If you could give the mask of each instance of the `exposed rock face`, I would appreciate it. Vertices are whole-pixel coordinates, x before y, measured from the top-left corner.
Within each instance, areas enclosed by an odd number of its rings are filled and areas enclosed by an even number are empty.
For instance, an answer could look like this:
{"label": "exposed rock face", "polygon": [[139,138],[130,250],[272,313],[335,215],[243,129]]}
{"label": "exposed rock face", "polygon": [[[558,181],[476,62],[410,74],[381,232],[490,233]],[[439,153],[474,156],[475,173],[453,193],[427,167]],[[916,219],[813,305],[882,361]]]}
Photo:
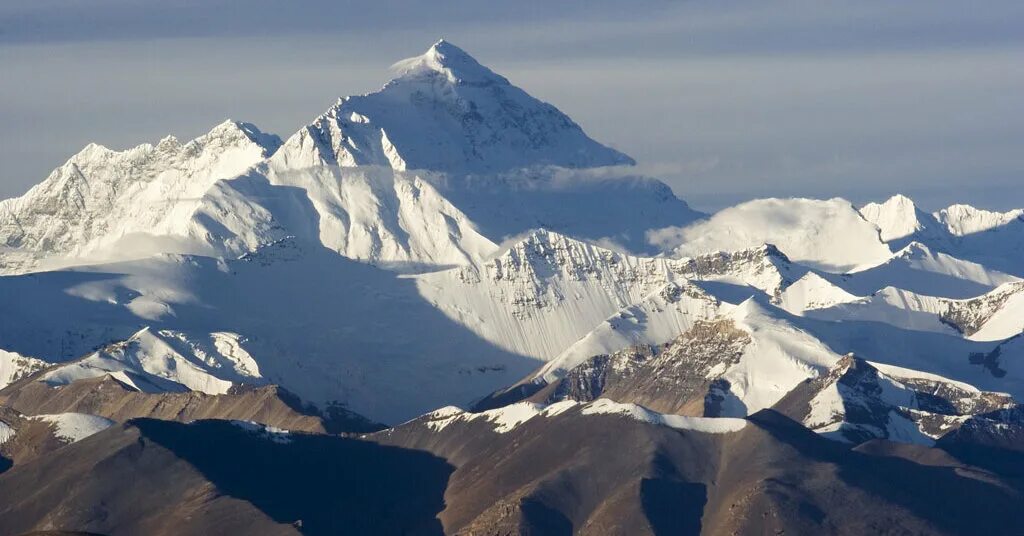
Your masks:
{"label": "exposed rock face", "polygon": [[[950,442],[960,427],[969,422],[973,432],[960,434],[960,439],[968,441],[972,438],[988,441],[995,437],[1014,437],[1024,431],[1024,424],[1018,404],[1007,394],[980,391],[969,385],[889,367],[885,373],[872,363],[848,355],[829,373],[799,386],[776,405],[777,409],[801,421],[809,428],[826,436],[856,444],[872,438],[884,438],[899,441],[929,445],[948,436]],[[995,442],[1005,444],[1005,440]]]}
{"label": "exposed rock face", "polygon": [[543,389],[530,400],[550,402],[564,400],[588,401],[603,397],[622,402],[636,403],[661,412],[686,415],[719,416],[720,375],[738,362],[751,337],[728,319],[698,320],[691,329],[673,341],[659,346],[639,346],[608,355],[599,355],[576,367],[555,383]]}
{"label": "exposed rock face", "polygon": [[302,403],[297,397],[277,386],[235,386],[226,394],[212,395],[194,391],[154,393],[141,392],[108,375],[73,382],[67,385],[55,387],[36,381],[18,382],[0,391],[0,403],[26,415],[52,414],[72,412],[98,415],[120,422],[142,417],[186,422],[199,419],[220,419],[253,421],[284,429],[313,432],[362,432],[380,429],[380,425],[340,408],[330,408],[323,413]]}
{"label": "exposed rock face", "polygon": [[[952,326],[965,335],[970,336],[976,333],[995,315],[999,313],[1001,309],[1010,299],[1024,296],[1024,281],[1003,285],[991,292],[975,298],[964,300],[943,300],[947,303],[947,307],[940,315],[940,319],[945,323]],[[1024,319],[1021,319],[1021,329],[1024,330]]]}

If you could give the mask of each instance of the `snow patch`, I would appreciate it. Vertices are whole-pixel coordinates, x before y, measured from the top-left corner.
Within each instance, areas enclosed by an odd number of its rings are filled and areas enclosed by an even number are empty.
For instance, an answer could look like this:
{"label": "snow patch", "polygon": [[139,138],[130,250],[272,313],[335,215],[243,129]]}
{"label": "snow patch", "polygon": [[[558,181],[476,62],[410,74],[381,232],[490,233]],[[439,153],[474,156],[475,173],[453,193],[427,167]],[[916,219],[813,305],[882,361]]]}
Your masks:
{"label": "snow patch", "polygon": [[55,428],[55,437],[69,443],[74,443],[112,426],[115,422],[106,418],[94,415],[78,413],[62,413],[60,414],[50,414],[34,416],[29,418],[53,424]]}
{"label": "snow patch", "polygon": [[635,404],[625,403],[619,403],[603,398],[588,404],[583,408],[581,413],[585,415],[598,415],[602,414],[623,415],[642,422],[671,427],[675,429],[717,434],[735,432],[743,429],[748,421],[738,418],[719,418],[691,417],[658,413]]}

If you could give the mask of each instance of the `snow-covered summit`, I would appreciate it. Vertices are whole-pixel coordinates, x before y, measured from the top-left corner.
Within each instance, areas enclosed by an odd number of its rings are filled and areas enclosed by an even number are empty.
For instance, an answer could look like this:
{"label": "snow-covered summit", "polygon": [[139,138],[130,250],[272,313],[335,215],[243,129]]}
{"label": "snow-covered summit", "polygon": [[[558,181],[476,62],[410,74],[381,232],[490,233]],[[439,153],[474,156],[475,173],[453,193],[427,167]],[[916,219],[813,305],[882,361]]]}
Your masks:
{"label": "snow-covered summit", "polygon": [[401,60],[393,65],[392,70],[399,76],[389,84],[401,83],[401,80],[430,77],[440,75],[446,78],[451,84],[489,84],[493,83],[509,85],[509,81],[481,64],[462,49],[441,38],[422,55]]}
{"label": "snow-covered summit", "polygon": [[859,212],[864,218],[878,227],[881,240],[886,243],[901,239],[920,238],[924,236],[934,239],[940,239],[943,230],[935,217],[919,209],[911,199],[901,194],[897,194],[882,203],[870,203],[860,208]]}
{"label": "snow-covered summit", "polygon": [[366,95],[342,98],[324,114],[290,138],[273,160],[275,165],[296,168],[321,165],[351,166],[378,165],[400,170],[417,169],[461,173],[491,172],[540,166],[584,168],[635,163],[632,159],[589,138],[577,124],[550,104],[539,101],[482,65],[457,46],[441,40],[420,56],[401,61],[396,66],[399,75],[380,90]]}

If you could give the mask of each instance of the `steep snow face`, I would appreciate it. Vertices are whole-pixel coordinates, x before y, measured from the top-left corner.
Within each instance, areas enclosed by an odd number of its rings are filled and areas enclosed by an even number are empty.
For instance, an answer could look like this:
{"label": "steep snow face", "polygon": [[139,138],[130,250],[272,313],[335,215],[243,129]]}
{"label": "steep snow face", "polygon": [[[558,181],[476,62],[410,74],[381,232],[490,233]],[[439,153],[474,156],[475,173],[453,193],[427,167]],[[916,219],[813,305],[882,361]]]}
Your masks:
{"label": "steep snow face", "polygon": [[800,315],[809,310],[822,309],[836,305],[856,301],[858,297],[846,291],[814,272],[809,272],[796,282],[790,285],[781,293],[776,301],[779,306],[791,313]]}
{"label": "steep snow face", "polygon": [[943,235],[945,231],[935,217],[918,209],[912,200],[902,195],[895,195],[883,203],[871,203],[861,207],[859,211],[864,218],[878,227],[881,240],[886,243],[913,237],[918,240],[923,240],[927,238],[929,242],[941,242],[946,239]]}
{"label": "steep snow face", "polygon": [[554,232],[542,230],[532,233],[500,255],[479,266],[472,266],[418,276],[415,283],[423,297],[455,321],[502,348],[546,360],[553,358],[614,312],[635,303],[670,282],[684,279],[679,263],[666,259],[634,257],[579,241]]}
{"label": "steep snow face", "polygon": [[[146,144],[123,151],[114,151],[92,143],[20,198],[0,201],[0,245],[32,253],[21,266],[6,266],[7,272],[31,269],[47,256],[79,257],[86,256],[140,256],[186,246],[175,242],[192,238],[194,234],[189,222],[203,195],[217,180],[237,175],[272,153],[280,143],[276,137],[264,134],[250,124],[228,121],[184,145],[171,136],[154,145]],[[176,237],[168,240],[154,240],[154,236]]]}
{"label": "steep snow face", "polygon": [[907,329],[956,335],[960,333],[945,316],[954,300],[923,295],[892,287],[887,287],[869,296],[835,304],[829,307],[806,311],[803,315],[812,318],[841,321],[854,320],[881,322]]}
{"label": "steep snow face", "polygon": [[[732,282],[750,289],[746,296],[760,291],[773,293],[788,280],[788,262],[771,247],[764,246],[729,254],[716,254],[693,259],[646,258],[624,254],[541,229],[512,245],[507,251],[482,264],[417,276],[415,280],[421,295],[454,321],[501,348],[546,361],[564,354],[567,360],[590,357],[584,353],[595,348],[610,352],[629,345],[629,341],[659,343],[679,335],[671,329],[687,326],[717,309],[718,300],[685,282],[690,279]],[[642,329],[631,329],[629,317],[642,319]],[[625,331],[613,334],[608,331],[621,326]],[[567,349],[579,341],[579,347],[569,353]],[[596,330],[587,341],[580,341]]]}
{"label": "steep snow face", "polygon": [[1018,277],[994,270],[980,264],[963,260],[942,252],[935,251],[920,242],[913,242],[877,265],[861,267],[844,276],[832,279],[839,285],[857,295],[867,295],[887,286],[892,286],[926,295],[956,298],[966,298],[983,294],[1002,284],[1022,280]]}
{"label": "steep snow face", "polygon": [[322,116],[290,138],[274,158],[276,163],[294,169],[322,165],[347,167],[366,165],[385,166],[398,170],[426,169],[451,173],[490,172],[533,166],[592,167],[635,163],[632,159],[587,137],[579,126],[551,105],[538,101],[479,63],[458,47],[441,40],[421,56],[399,62],[396,66],[399,75],[378,92],[342,99]]}
{"label": "steep snow face", "polygon": [[837,198],[825,201],[806,199],[765,199],[755,200],[722,210],[706,221],[679,228],[668,228],[649,233],[650,240],[664,247],[674,247],[676,256],[694,256],[715,251],[733,251],[767,243],[774,244],[793,261],[829,271],[844,271],[859,265],[881,261],[891,255],[889,248],[880,240],[877,228],[861,216],[848,201]]}
{"label": "steep snow face", "polygon": [[35,416],[30,418],[53,424],[55,428],[55,437],[67,443],[74,443],[106,429],[115,424],[112,420],[100,416],[78,413],[61,413],[63,414],[41,415]]}
{"label": "steep snow face", "polygon": [[61,366],[46,373],[38,380],[51,385],[67,385],[74,381],[108,374],[129,387],[145,392],[173,392],[190,390],[211,394],[225,394],[234,384],[264,384],[257,363],[243,347],[244,339],[233,333],[214,333],[201,337],[191,336],[185,333],[167,330],[155,331],[145,327],[126,341],[108,346],[79,360]]}
{"label": "steep snow face", "polygon": [[0,420],[0,446],[13,438],[16,434],[16,430],[8,424]]}
{"label": "steep snow face", "polygon": [[593,356],[612,353],[635,345],[655,345],[667,342],[690,330],[695,322],[716,317],[723,304],[695,285],[673,282],[666,285],[637,303],[622,309],[608,318],[545,365],[533,378],[552,383],[569,371]]}
{"label": "steep snow face", "polygon": [[980,209],[964,204],[955,204],[935,213],[934,217],[939,221],[944,224],[950,233],[956,236],[964,236],[994,229],[1014,223],[1024,222],[1024,209],[1017,209],[1005,212],[997,212]]}
{"label": "steep snow face", "polygon": [[17,353],[0,349],[0,389],[20,379],[44,368],[48,365],[46,362],[38,359],[23,356]]}
{"label": "steep snow face", "polygon": [[986,294],[970,299],[953,299],[919,294],[894,287],[887,287],[869,296],[803,312],[803,316],[839,321],[860,320],[879,322],[911,330],[927,331],[952,335],[962,335],[975,341],[994,341],[1006,339],[1024,331],[1024,282],[1006,283]]}
{"label": "steep snow face", "polygon": [[240,254],[289,237],[320,244],[346,257],[386,267],[417,269],[421,267],[449,267],[477,262],[496,251],[498,246],[477,231],[474,223],[424,179],[417,175],[379,167],[340,168],[324,166],[294,170],[271,162],[244,177],[224,182],[207,195],[197,213],[196,222],[209,230],[206,234],[226,245],[228,250]]}
{"label": "steep snow face", "polygon": [[739,362],[723,371],[715,371],[722,384],[721,416],[744,416],[771,406],[802,381],[816,377],[836,363],[840,357],[816,337],[775,314],[754,299],[750,299],[726,315],[735,322],[737,327],[750,335],[751,342],[745,348]]}

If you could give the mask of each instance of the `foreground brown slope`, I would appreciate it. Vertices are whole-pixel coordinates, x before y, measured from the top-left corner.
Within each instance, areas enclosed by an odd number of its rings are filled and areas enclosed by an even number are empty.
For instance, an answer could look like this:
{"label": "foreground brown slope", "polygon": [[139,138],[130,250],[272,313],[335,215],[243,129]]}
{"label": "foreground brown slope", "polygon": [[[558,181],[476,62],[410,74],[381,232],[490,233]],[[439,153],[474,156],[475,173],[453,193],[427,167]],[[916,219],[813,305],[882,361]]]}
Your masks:
{"label": "foreground brown slope", "polygon": [[456,418],[441,426],[433,415],[360,439],[278,431],[220,421],[200,421],[190,424],[144,419],[120,425],[0,473],[0,536],[36,530],[76,530],[115,535],[241,533],[280,534],[755,534],[1013,534],[1019,526],[1015,513],[1024,507],[1020,470],[993,471],[967,465],[942,450],[877,441],[854,449],[822,438],[776,412],[759,412],[739,432],[713,433],[657,425],[622,415],[584,414],[579,404],[560,413],[538,415],[501,433],[487,418]]}

